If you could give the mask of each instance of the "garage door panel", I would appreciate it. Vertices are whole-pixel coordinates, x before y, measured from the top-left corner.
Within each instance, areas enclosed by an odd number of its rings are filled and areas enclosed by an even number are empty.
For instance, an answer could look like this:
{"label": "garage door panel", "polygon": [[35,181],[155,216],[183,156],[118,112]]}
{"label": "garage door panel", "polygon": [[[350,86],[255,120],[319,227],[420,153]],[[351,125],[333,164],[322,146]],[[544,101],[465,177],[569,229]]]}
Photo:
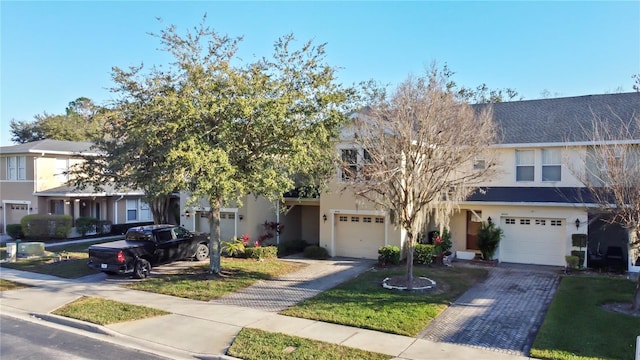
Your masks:
{"label": "garage door panel", "polygon": [[361,258],[376,259],[378,255],[378,249],[384,245],[384,218],[378,216],[341,214],[335,216],[334,220],[335,228],[334,240],[335,248],[335,255],[339,256]]}
{"label": "garage door panel", "polygon": [[565,264],[565,244],[566,232],[564,219],[534,218],[523,218],[503,217],[501,220],[501,227],[504,232],[504,236],[500,244],[500,260],[504,262],[562,266]]}

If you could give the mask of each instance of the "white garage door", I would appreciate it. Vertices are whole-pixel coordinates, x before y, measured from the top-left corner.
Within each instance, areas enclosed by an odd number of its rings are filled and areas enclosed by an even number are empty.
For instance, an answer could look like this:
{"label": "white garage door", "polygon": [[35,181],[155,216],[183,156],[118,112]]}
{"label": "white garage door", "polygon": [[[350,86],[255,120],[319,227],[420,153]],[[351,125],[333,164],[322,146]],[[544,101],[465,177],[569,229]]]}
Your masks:
{"label": "white garage door", "polygon": [[380,216],[344,214],[337,214],[334,219],[335,229],[334,240],[336,256],[373,259],[377,259],[378,255],[378,249],[384,245],[384,217]]}
{"label": "white garage door", "polygon": [[[222,241],[227,241],[235,236],[235,213],[231,212],[220,212],[220,233]],[[208,218],[208,212],[199,212],[199,217],[197,220],[196,231],[207,233],[211,232],[210,231],[210,226]]]}
{"label": "white garage door", "polygon": [[565,219],[537,218],[526,218],[504,217],[501,220],[501,227],[504,232],[504,236],[500,243],[500,260],[504,262],[561,266],[565,266],[565,252],[566,226]]}

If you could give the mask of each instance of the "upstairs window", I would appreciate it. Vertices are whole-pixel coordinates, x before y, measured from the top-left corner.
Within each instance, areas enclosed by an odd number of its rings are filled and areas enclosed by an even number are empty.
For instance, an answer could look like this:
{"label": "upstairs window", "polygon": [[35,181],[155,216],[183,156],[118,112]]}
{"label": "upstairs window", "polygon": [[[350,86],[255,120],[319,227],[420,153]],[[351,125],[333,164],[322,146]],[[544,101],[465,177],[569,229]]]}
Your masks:
{"label": "upstairs window", "polygon": [[486,167],[486,163],[485,159],[480,157],[476,157],[473,162],[473,169],[476,170],[484,170]]}
{"label": "upstairs window", "polygon": [[7,157],[7,180],[26,180],[26,157],[22,156],[15,156],[11,157]]}
{"label": "upstairs window", "polygon": [[534,181],[535,171],[535,154],[534,150],[516,150],[516,181]]}
{"label": "upstairs window", "polygon": [[561,153],[560,149],[542,149],[542,181],[561,181]]}
{"label": "upstairs window", "polygon": [[69,169],[69,163],[68,159],[64,158],[56,158],[55,161],[55,166],[54,173],[56,181],[57,181],[61,183],[66,183],[68,180],[68,175],[67,173]]}
{"label": "upstairs window", "polygon": [[346,181],[351,180],[355,180],[357,173],[358,166],[357,163],[357,149],[342,149],[341,152],[342,164],[343,162],[342,171],[342,180]]}

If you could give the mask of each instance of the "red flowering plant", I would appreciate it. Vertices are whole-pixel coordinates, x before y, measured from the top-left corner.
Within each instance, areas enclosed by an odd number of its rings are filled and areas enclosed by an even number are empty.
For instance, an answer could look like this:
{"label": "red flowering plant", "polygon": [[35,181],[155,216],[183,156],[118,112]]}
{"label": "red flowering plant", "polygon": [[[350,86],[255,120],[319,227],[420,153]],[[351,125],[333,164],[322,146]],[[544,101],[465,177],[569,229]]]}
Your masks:
{"label": "red flowering plant", "polygon": [[434,249],[436,254],[440,255],[444,255],[451,249],[452,245],[451,239],[451,235],[447,229],[444,229],[441,236],[437,236],[434,240]]}
{"label": "red flowering plant", "polygon": [[249,240],[249,236],[248,234],[244,234],[242,237],[242,241],[245,246],[248,246]]}

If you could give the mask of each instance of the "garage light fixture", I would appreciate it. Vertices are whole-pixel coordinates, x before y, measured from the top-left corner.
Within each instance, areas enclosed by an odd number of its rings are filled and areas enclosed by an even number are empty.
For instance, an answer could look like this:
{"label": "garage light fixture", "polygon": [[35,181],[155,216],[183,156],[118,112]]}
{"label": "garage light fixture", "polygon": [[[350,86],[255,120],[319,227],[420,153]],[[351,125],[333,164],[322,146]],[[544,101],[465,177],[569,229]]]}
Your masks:
{"label": "garage light fixture", "polygon": [[576,229],[578,229],[581,223],[580,219],[578,218],[577,217],[575,221]]}
{"label": "garage light fixture", "polygon": [[327,220],[327,215],[325,214],[324,213],[322,217],[324,222],[328,221]]}
{"label": "garage light fixture", "polygon": [[238,215],[240,221],[242,221],[244,217],[243,216],[241,213],[239,216]]}
{"label": "garage light fixture", "polygon": [[186,218],[187,217],[190,217],[191,215],[191,213],[187,210],[185,213]]}
{"label": "garage light fixture", "polygon": [[490,217],[489,216],[487,220],[488,224],[492,224],[492,218]]}

